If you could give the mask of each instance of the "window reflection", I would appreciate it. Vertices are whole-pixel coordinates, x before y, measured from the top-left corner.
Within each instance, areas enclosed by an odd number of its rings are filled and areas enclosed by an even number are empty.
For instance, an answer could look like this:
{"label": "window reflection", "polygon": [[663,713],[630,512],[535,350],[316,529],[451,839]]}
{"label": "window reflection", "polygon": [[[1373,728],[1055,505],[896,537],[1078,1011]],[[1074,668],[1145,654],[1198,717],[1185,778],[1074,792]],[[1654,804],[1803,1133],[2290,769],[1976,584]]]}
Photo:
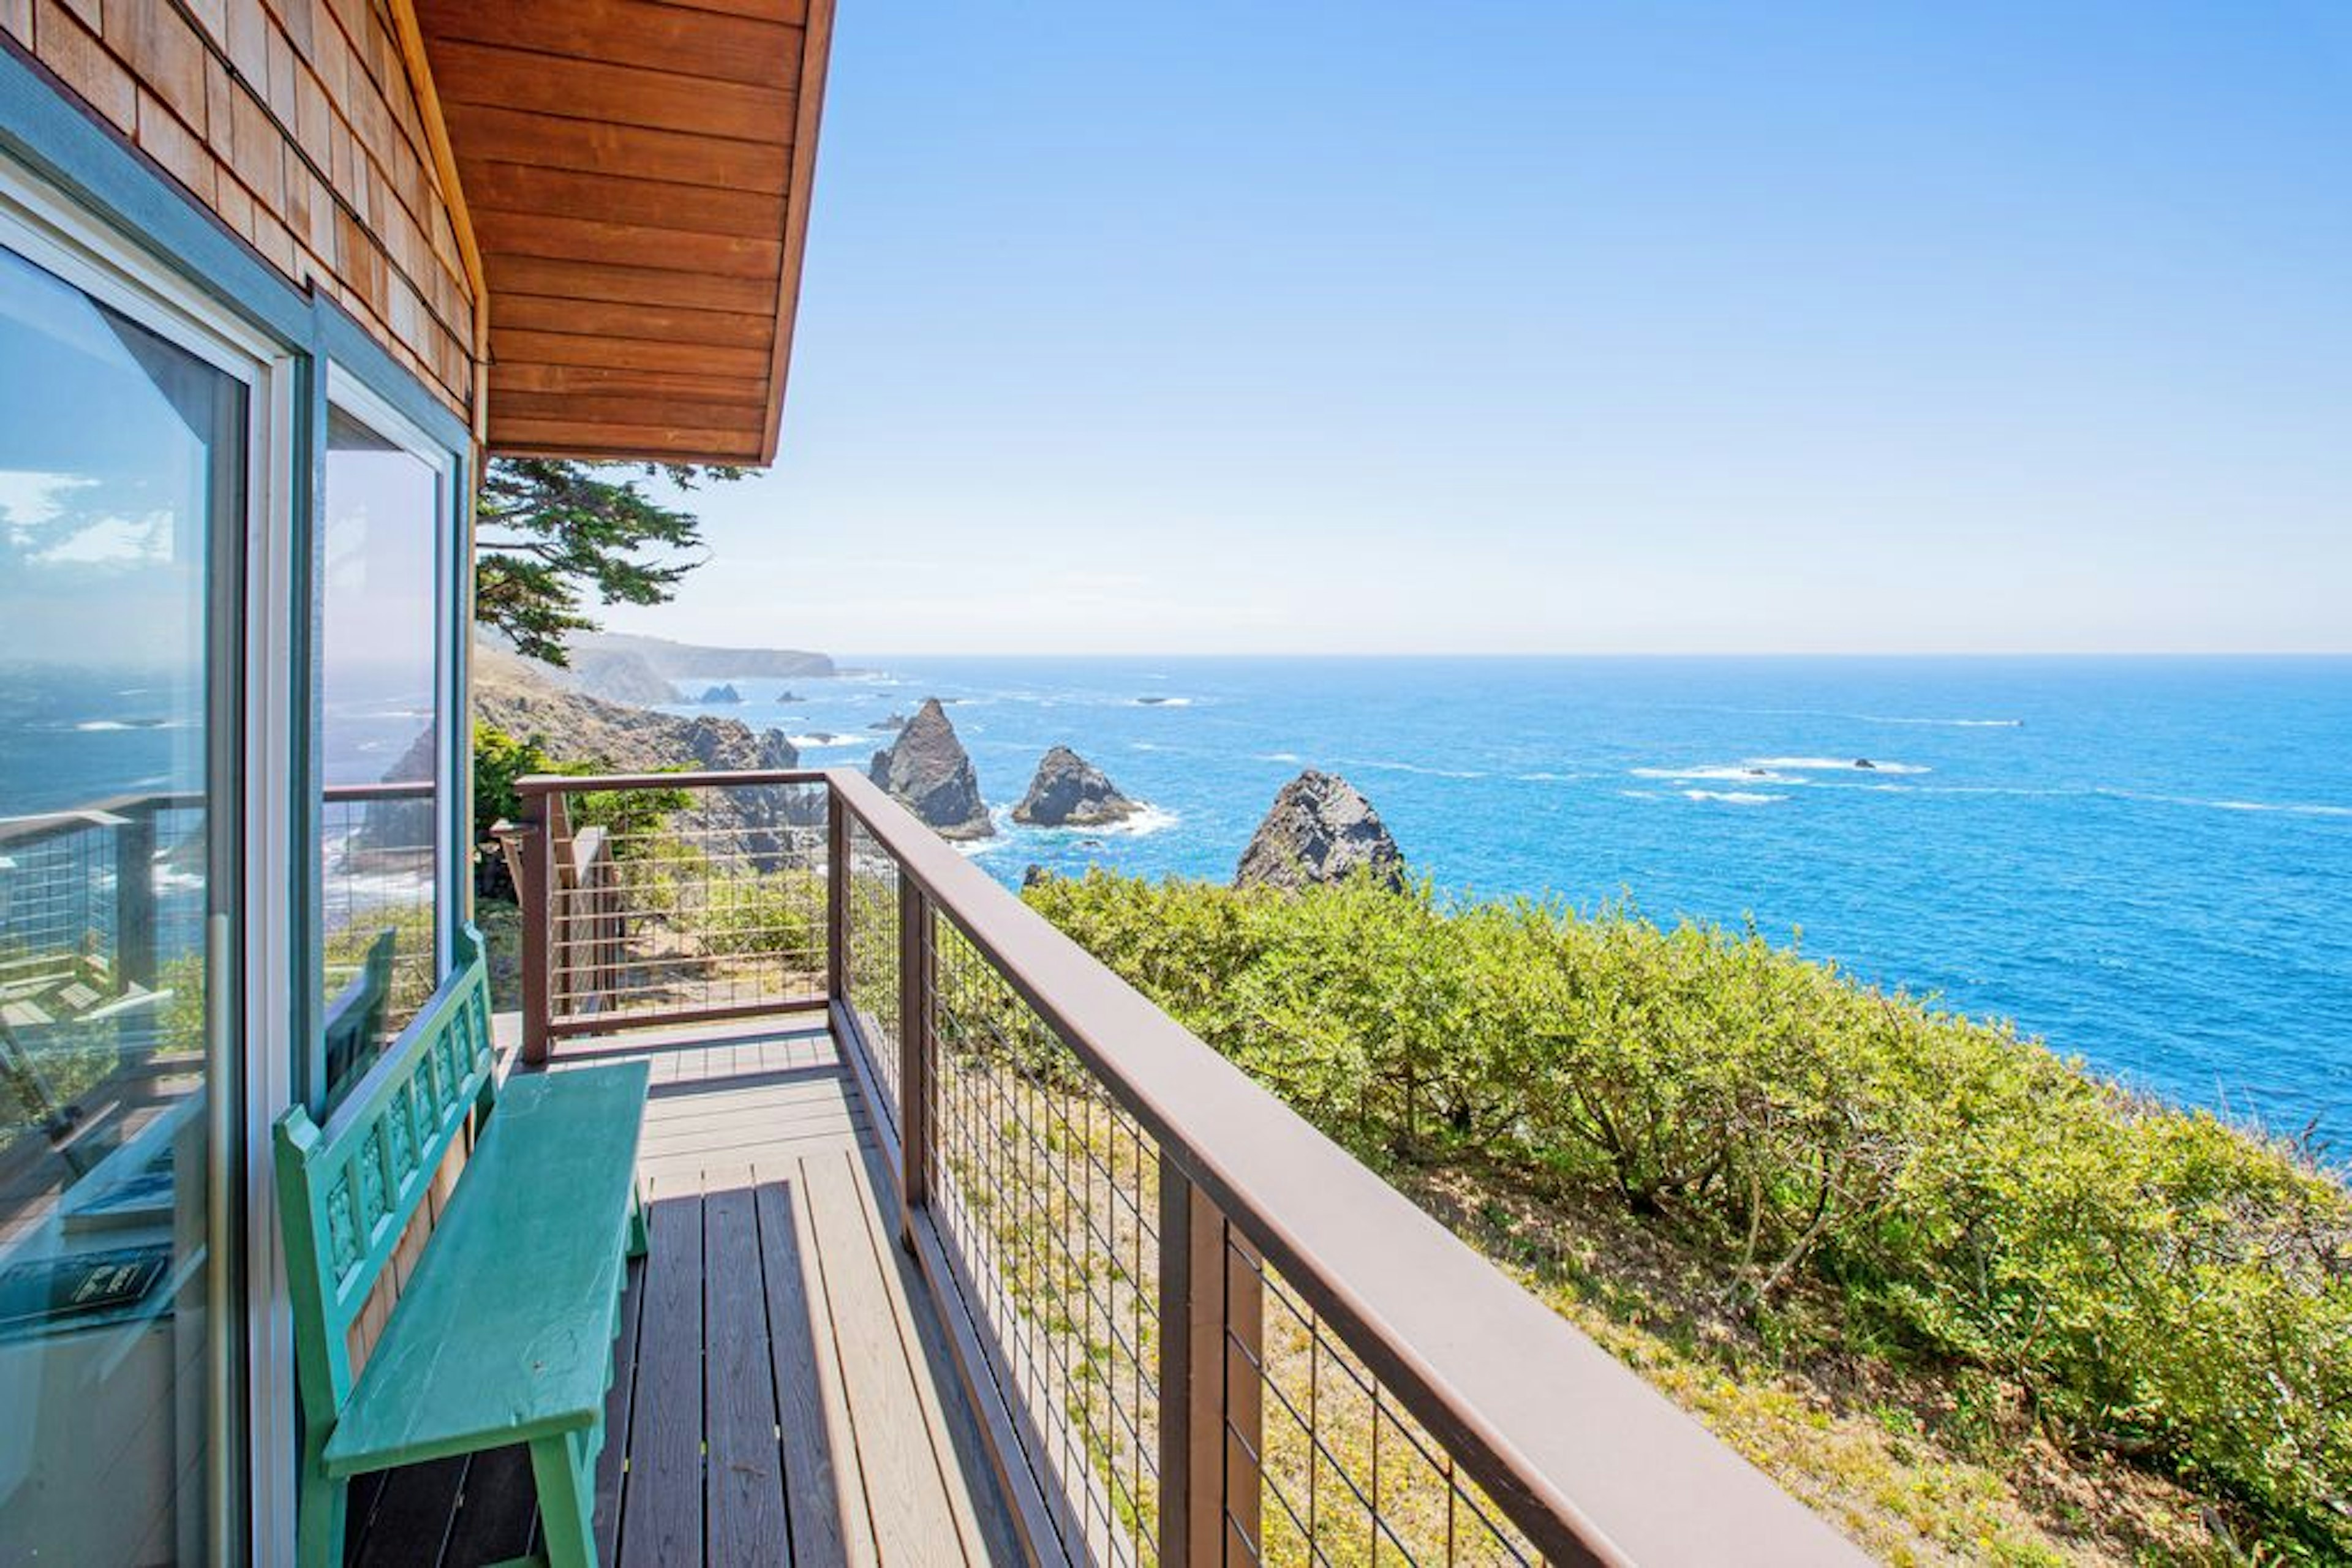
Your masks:
{"label": "window reflection", "polygon": [[234,628],[247,395],[243,384],[10,253],[0,249],[0,1558],[100,1564],[202,1561],[206,1468],[236,1464],[208,1436],[236,1406],[211,1407],[213,1379],[230,1388],[236,1353],[206,1330],[211,1312],[234,1309],[236,1237],[216,1232],[207,1206],[207,1164],[236,1169],[237,1151],[213,1146],[207,1101],[238,1097],[232,1048],[209,1026],[208,976],[223,972],[235,926],[227,838],[236,814],[214,792],[233,776]]}
{"label": "window reflection", "polygon": [[323,585],[321,650],[323,802],[322,887],[325,924],[325,1103],[332,1105],[429,996],[436,981],[439,685],[437,597],[440,477],[432,466],[341,409],[331,411],[320,569]]}

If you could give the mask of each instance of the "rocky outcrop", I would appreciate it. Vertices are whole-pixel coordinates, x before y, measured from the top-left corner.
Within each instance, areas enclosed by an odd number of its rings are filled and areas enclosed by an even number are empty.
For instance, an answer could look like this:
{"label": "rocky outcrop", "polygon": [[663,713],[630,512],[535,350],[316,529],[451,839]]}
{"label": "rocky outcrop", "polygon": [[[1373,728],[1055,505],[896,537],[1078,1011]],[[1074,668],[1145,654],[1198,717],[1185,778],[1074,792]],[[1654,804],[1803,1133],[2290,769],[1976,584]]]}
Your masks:
{"label": "rocky outcrop", "polygon": [[[474,714],[477,723],[523,739],[535,738],[556,759],[619,771],[784,769],[800,765],[797,751],[780,730],[756,731],[737,720],[709,716],[688,719],[601,700],[564,688],[540,672],[540,668],[511,654],[478,644],[473,663]],[[706,791],[680,819],[688,826],[741,830],[744,852],[761,859],[782,856],[792,830],[823,823],[824,800],[815,792],[778,786]]]}
{"label": "rocky outcrop", "polygon": [[1391,889],[1402,889],[1405,880],[1404,863],[1398,847],[1369,801],[1343,779],[1309,769],[1283,787],[1244,852],[1235,879],[1236,887],[1265,886],[1286,889],[1339,882],[1362,871]]}
{"label": "rocky outcrop", "polygon": [[991,837],[995,831],[980,792],[972,764],[938,700],[927,700],[888,748],[874,753],[869,772],[874,783],[909,809],[919,819],[950,840]]}
{"label": "rocky outcrop", "polygon": [[745,700],[732,684],[712,685],[705,689],[698,700],[701,705],[741,704]]}
{"label": "rocky outcrop", "polygon": [[1066,746],[1056,745],[1045,754],[1026,795],[1012,814],[1017,822],[1042,826],[1098,826],[1125,820],[1141,808],[1121,794],[1101,771]]}

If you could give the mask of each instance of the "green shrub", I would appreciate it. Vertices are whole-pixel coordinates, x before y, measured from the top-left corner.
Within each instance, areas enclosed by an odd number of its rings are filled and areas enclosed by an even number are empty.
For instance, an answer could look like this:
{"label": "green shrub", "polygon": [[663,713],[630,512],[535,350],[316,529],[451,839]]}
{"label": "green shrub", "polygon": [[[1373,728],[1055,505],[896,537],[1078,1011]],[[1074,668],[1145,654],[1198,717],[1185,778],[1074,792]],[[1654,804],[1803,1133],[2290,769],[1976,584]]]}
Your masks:
{"label": "green shrub", "polygon": [[1868,987],[1748,932],[1687,925],[1665,931],[1625,910],[1587,918],[1555,904],[1441,902],[1425,888],[1399,896],[1365,882],[1292,897],[1174,881],[1148,884],[1099,874],[1038,884],[1032,904],[1339,1141],[1374,1160],[1479,1161],[1535,1186],[1605,1191],[1715,1260],[1727,1301],[1763,1310],[1806,1291],[1841,1308],[1791,1319],[1812,1344],[1880,1348],[2022,1389],[2054,1436],[2164,1468],[2252,1513],[2273,1555],[2335,1558],[2352,1544],[2352,1194],[2290,1146],[2128,1094],[2010,1032]]}
{"label": "green shrub", "polygon": [[[516,779],[535,774],[586,775],[610,771],[608,764],[597,760],[559,760],[550,753],[541,736],[520,738],[486,725],[475,733],[473,788],[476,844],[487,843],[497,821],[520,819],[522,805],[514,786]],[[616,855],[635,855],[673,816],[694,805],[692,792],[677,788],[579,792],[567,800],[568,817],[574,829],[600,825],[616,836]],[[682,772],[684,768],[669,767],[656,771]]]}

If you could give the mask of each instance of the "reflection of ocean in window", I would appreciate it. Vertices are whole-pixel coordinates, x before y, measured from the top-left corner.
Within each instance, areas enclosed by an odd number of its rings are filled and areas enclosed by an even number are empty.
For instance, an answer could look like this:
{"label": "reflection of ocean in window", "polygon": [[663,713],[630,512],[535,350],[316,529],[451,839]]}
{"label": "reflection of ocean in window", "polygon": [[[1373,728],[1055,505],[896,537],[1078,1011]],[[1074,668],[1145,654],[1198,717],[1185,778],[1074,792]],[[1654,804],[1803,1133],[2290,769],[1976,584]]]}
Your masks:
{"label": "reflection of ocean in window", "polygon": [[247,390],[236,379],[0,249],[0,1404],[13,1428],[0,1450],[0,1538],[12,1560],[163,1563],[202,1555],[210,1382],[203,1327],[215,1257],[236,1257],[232,1237],[211,1232],[205,1198],[207,1167],[236,1157],[212,1146],[206,1108],[226,1045],[208,1026],[212,933],[233,931],[235,878],[215,875],[235,812],[214,813],[212,789],[230,777],[236,669],[211,656],[215,628],[235,624],[244,503]]}
{"label": "reflection of ocean in window", "polygon": [[415,1011],[433,988],[436,937],[438,692],[438,476],[432,466],[340,409],[331,411],[322,534],[317,557],[321,579],[321,752],[325,784],[321,874],[326,937],[324,990],[328,1004],[325,1098],[331,1102]]}

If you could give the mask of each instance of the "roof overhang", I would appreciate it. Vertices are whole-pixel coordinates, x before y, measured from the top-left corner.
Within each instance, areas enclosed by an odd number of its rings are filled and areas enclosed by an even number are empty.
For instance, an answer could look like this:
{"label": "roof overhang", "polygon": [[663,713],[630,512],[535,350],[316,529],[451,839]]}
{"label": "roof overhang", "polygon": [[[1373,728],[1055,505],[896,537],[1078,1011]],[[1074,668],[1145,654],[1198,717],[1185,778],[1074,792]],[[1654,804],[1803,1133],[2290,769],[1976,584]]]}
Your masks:
{"label": "roof overhang", "polygon": [[417,18],[488,301],[487,445],[494,453],[762,465],[774,458],[797,300],[832,17],[832,0],[531,0],[527,4],[414,0]]}

